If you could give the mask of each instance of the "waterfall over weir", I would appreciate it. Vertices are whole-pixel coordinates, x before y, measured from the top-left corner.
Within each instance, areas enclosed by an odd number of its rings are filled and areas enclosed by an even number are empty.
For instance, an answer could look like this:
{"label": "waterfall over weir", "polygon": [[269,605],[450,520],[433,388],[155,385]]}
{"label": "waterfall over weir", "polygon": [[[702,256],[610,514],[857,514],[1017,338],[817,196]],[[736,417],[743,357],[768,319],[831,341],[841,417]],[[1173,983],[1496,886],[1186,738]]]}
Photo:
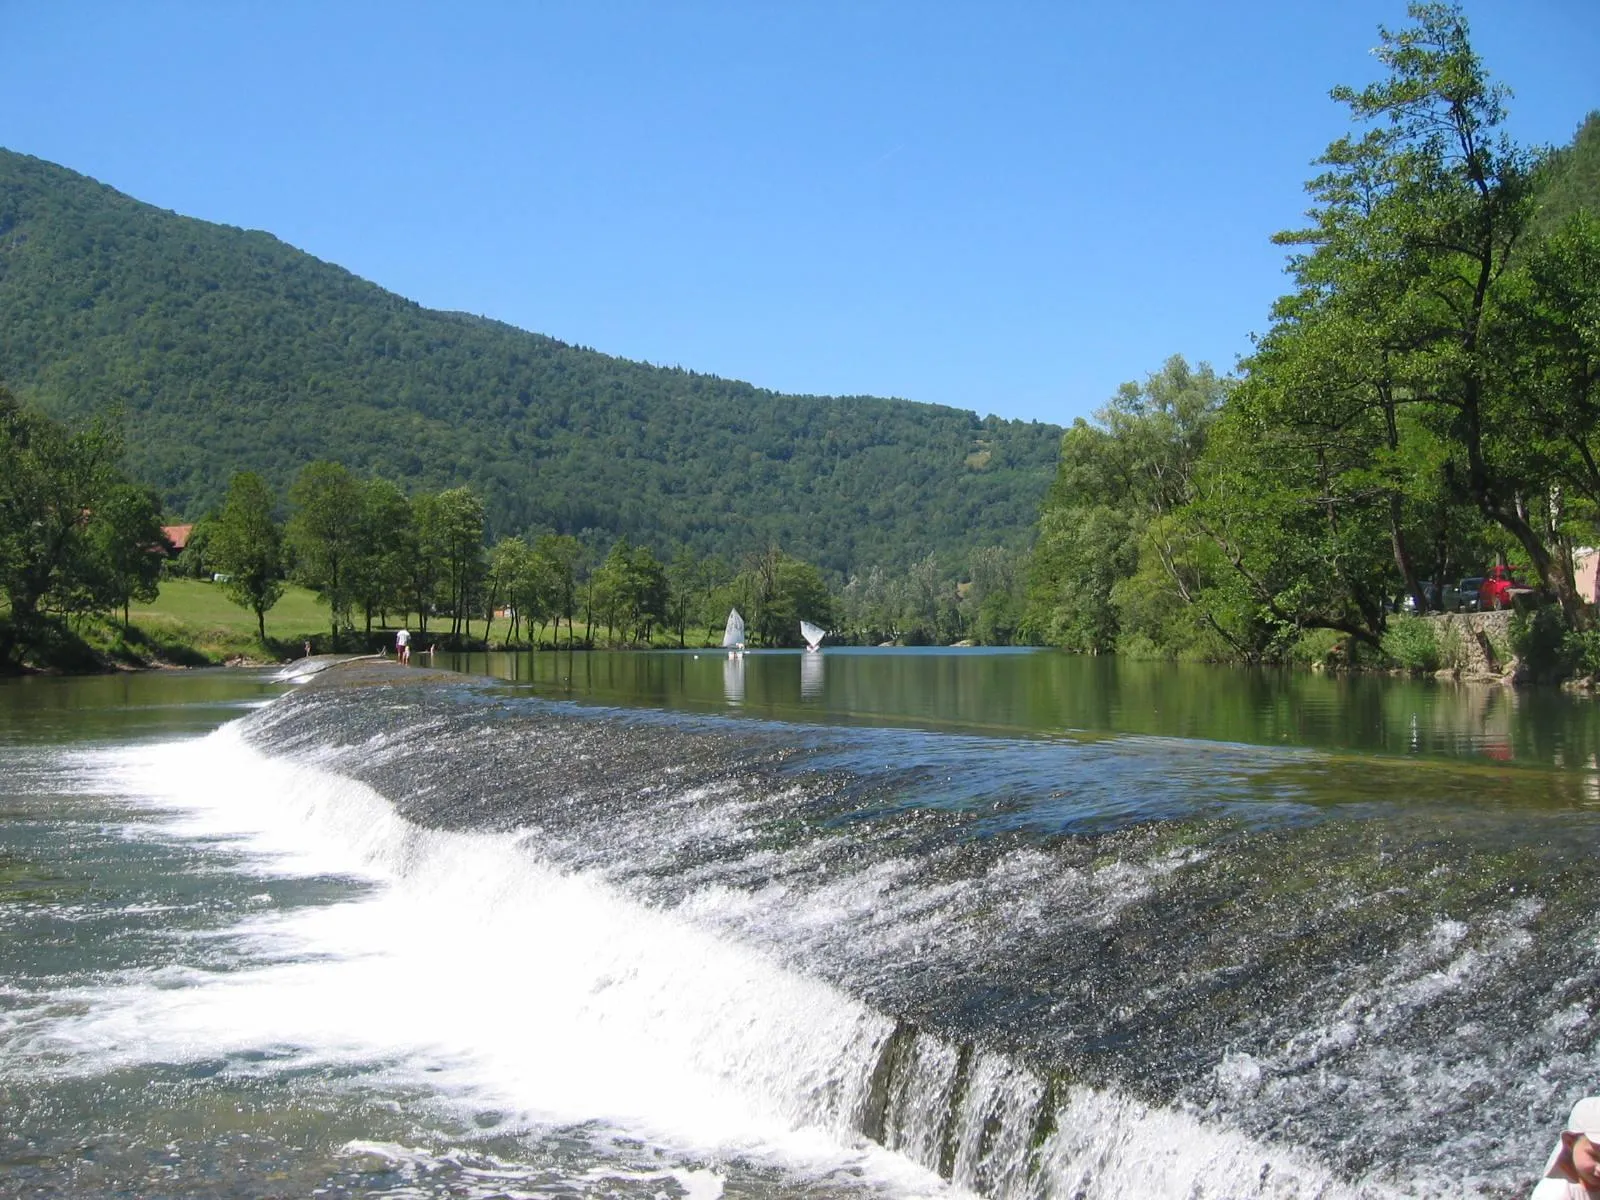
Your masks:
{"label": "waterfall over weir", "polygon": [[[183,837],[247,847],[260,875],[355,880],[348,900],[243,921],[251,961],[239,969],[83,989],[63,999],[80,1007],[31,1033],[26,1053],[58,1070],[218,1058],[258,1070],[335,1071],[373,1063],[439,1102],[546,1128],[606,1128],[674,1148],[685,1163],[770,1162],[830,1193],[924,1194],[951,1186],[1001,1200],[1024,1197],[1514,1195],[1527,1184],[1566,1105],[1594,1085],[1596,935],[1590,931],[1595,835],[1560,804],[1512,810],[1415,764],[1354,765],[1300,752],[1156,739],[1026,741],[889,729],[849,729],[575,706],[449,675],[355,667],[333,670],[187,749],[183,768],[133,750],[104,765],[126,794],[154,797]],[[1407,789],[1427,791],[1431,805],[1396,804]]]}

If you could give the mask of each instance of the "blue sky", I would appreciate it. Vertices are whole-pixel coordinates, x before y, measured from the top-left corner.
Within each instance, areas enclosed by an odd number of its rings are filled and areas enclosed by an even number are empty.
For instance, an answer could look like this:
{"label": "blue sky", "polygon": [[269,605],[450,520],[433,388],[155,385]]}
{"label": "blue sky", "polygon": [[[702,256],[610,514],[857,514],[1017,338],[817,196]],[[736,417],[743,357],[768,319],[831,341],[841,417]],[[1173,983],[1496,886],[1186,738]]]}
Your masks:
{"label": "blue sky", "polygon": [[[1404,25],[1404,4],[1366,0],[1262,0],[1245,3],[917,3],[117,4],[0,2],[7,54],[0,80],[0,145],[67,165],[148,202],[213,221],[260,229],[428,306],[472,311],[625,357],[697,369],[788,392],[888,395],[1058,423],[1089,412],[1174,352],[1229,370],[1285,285],[1273,231],[1298,224],[1311,161],[1348,126],[1327,89],[1374,78],[1378,24]],[[1600,0],[1494,0],[1466,5],[1478,53],[1513,91],[1510,130],[1523,143],[1565,142],[1600,99]]]}

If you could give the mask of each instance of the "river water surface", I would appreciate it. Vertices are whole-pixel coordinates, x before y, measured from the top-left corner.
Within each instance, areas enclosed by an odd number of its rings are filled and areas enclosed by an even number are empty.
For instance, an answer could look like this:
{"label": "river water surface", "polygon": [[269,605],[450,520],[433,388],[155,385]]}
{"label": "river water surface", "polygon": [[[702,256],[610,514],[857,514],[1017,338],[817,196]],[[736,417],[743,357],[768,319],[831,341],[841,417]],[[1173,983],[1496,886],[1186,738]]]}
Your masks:
{"label": "river water surface", "polygon": [[1257,673],[1008,651],[441,655],[434,670],[310,659],[294,672],[218,671],[0,683],[0,1195],[772,1196],[1245,1197],[1515,1196],[1526,1192],[1571,1101],[1599,1088],[1600,709],[1587,700],[1450,684]]}

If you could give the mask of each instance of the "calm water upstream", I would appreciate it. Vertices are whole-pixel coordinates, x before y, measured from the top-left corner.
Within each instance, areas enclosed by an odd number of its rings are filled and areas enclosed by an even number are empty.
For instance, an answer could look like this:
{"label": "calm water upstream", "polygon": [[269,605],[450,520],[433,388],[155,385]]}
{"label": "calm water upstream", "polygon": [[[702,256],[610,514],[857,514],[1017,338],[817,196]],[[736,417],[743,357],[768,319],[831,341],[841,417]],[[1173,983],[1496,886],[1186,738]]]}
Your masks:
{"label": "calm water upstream", "polygon": [[1600,1087],[1600,705],[1557,695],[1379,679],[1348,680],[1006,652],[825,650],[821,655],[682,653],[439,657],[439,671],[310,659],[297,679],[237,670],[0,684],[0,1195],[811,1197],[1507,1197],[1525,1194],[1571,1101]]}

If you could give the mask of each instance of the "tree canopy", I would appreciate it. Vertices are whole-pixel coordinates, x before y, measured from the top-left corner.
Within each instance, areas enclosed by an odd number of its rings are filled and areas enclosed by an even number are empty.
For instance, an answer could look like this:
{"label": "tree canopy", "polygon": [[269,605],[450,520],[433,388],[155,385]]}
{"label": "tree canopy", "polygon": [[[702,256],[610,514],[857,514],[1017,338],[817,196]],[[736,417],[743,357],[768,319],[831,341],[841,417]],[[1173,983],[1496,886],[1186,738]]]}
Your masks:
{"label": "tree canopy", "polygon": [[1127,646],[1131,637],[1165,652],[1251,658],[1281,654],[1307,630],[1321,628],[1379,648],[1400,592],[1423,611],[1433,602],[1423,582],[1482,573],[1492,559],[1526,565],[1575,631],[1593,620],[1574,587],[1572,550],[1600,538],[1600,123],[1591,116],[1571,146],[1558,151],[1517,146],[1503,131],[1507,94],[1473,53],[1463,12],[1450,4],[1417,3],[1404,28],[1380,30],[1384,77],[1364,88],[1336,87],[1331,94],[1350,111],[1353,131],[1328,146],[1307,189],[1313,201],[1306,227],[1281,233],[1292,287],[1273,307],[1271,325],[1228,388],[1209,387],[1187,421],[1150,402],[1188,370],[1176,359],[1141,390],[1129,385],[1093,424],[1079,422],[1064,435],[1057,479],[1043,508],[1026,626],[1037,638],[1091,652]]}
{"label": "tree canopy", "polygon": [[121,438],[115,416],[104,416],[74,431],[21,404],[0,388],[0,554],[0,668],[14,669],[30,651],[54,635],[62,618],[122,609],[125,623],[129,600],[152,598],[166,544],[156,497],[130,480],[121,470]]}

